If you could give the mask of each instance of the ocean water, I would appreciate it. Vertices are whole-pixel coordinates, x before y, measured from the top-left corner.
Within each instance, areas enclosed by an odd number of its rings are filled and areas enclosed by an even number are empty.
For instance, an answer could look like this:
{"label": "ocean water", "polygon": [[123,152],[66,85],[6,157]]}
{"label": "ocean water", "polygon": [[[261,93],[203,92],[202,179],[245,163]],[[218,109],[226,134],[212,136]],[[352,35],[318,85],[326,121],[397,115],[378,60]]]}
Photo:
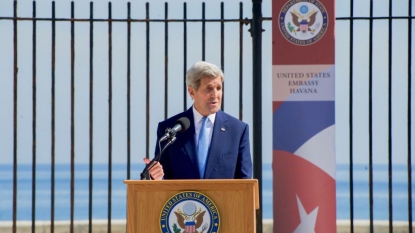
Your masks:
{"label": "ocean water", "polygon": [[[406,165],[394,165],[392,176],[392,200],[393,208],[392,215],[394,220],[408,221],[408,174]],[[51,167],[47,164],[38,164],[36,170],[36,188],[35,215],[37,220],[51,220]],[[70,164],[56,164],[55,169],[55,220],[70,220]],[[92,202],[94,219],[106,219],[108,215],[108,164],[94,164],[93,173],[93,197]],[[17,220],[32,220],[32,165],[19,165],[17,173]],[[369,219],[369,193],[368,170],[365,165],[354,165],[353,183],[354,219]],[[374,195],[373,201],[374,215],[375,220],[389,220],[388,201],[389,194],[388,183],[388,171],[386,165],[374,165],[373,185]],[[75,220],[83,220],[88,219],[89,193],[89,165],[81,164],[75,164],[75,177],[74,216]],[[126,188],[123,182],[127,176],[126,164],[113,164],[112,169],[112,180],[111,215],[113,219],[126,219]],[[0,221],[11,221],[13,216],[13,165],[0,165]],[[336,185],[337,219],[350,219],[349,165],[337,165]],[[263,164],[263,207],[263,219],[272,219],[272,171],[271,164]],[[132,164],[131,169],[131,179],[139,179],[144,164]],[[412,181],[412,199],[414,191],[414,181]],[[415,213],[412,206],[412,216]],[[412,172],[412,180],[414,172]]]}

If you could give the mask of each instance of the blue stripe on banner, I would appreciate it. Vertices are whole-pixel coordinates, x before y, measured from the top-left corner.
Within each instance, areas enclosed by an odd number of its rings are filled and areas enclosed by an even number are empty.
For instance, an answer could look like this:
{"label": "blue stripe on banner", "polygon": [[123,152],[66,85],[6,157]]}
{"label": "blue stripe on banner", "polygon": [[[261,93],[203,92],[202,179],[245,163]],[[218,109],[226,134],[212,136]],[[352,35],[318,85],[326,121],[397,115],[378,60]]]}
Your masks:
{"label": "blue stripe on banner", "polygon": [[302,145],[319,132],[335,123],[335,101],[288,101],[282,103],[276,110],[273,115],[273,150],[281,150],[293,153]]}

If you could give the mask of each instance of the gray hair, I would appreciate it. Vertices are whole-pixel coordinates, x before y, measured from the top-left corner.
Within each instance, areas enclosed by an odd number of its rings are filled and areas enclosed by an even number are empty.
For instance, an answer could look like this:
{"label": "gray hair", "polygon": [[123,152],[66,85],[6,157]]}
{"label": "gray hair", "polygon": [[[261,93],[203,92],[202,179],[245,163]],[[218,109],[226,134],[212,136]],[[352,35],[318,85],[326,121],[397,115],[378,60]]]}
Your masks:
{"label": "gray hair", "polygon": [[201,78],[208,77],[221,77],[222,84],[224,80],[224,75],[221,69],[215,65],[207,62],[201,61],[196,63],[191,67],[190,67],[186,74],[186,85],[192,87],[197,91],[200,85],[200,82]]}

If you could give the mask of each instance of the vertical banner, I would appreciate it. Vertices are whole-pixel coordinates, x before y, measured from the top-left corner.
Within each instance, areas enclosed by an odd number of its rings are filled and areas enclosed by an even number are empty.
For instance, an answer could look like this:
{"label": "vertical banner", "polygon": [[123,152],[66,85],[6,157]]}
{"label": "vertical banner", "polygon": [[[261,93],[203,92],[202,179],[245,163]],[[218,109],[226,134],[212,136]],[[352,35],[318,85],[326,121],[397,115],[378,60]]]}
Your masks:
{"label": "vertical banner", "polygon": [[334,90],[335,74],[335,46],[334,35],[335,13],[335,0],[291,0],[287,1],[273,0],[272,4],[273,32],[273,66],[272,70],[273,100],[273,199],[274,233],[329,233],[336,232],[335,159],[334,147],[335,123],[335,94]]}

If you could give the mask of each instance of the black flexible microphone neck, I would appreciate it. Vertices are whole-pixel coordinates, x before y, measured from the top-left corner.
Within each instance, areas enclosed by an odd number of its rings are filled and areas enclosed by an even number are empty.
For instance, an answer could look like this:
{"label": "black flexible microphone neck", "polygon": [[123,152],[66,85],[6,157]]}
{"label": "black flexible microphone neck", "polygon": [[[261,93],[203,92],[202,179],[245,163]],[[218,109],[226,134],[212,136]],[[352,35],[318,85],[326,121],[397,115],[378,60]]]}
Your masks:
{"label": "black flexible microphone neck", "polygon": [[162,154],[165,150],[166,148],[172,144],[173,144],[176,139],[176,137],[173,137],[169,139],[167,143],[156,157],[153,158],[145,167],[140,175],[141,180],[151,180],[151,177],[149,171],[158,161],[159,163],[160,158]]}
{"label": "black flexible microphone neck", "polygon": [[176,135],[177,132],[182,132],[188,129],[190,125],[190,120],[186,117],[180,117],[176,122],[175,126],[172,128],[168,128],[167,127],[166,132],[159,140],[159,149],[160,147],[160,143],[165,140],[169,141],[167,143],[157,156],[147,164],[146,165],[142,172],[140,176],[142,181],[143,180],[151,180],[150,173],[149,175],[149,170],[159,161],[162,154],[165,150],[166,148],[172,144],[173,144],[176,139],[175,135]]}

